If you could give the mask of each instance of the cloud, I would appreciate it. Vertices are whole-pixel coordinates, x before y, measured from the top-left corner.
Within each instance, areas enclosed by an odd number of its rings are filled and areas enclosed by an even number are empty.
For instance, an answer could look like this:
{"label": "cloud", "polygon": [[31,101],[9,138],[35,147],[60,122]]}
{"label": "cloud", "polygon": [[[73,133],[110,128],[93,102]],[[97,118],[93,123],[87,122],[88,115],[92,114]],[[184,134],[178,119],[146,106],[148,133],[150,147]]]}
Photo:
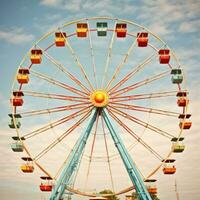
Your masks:
{"label": "cloud", "polygon": [[1,30],[0,33],[0,40],[3,40],[11,44],[21,44],[32,41],[34,39],[34,35],[33,34],[29,34],[25,32],[24,31],[22,28],[13,28],[9,30]]}
{"label": "cloud", "polygon": [[88,14],[88,12],[92,12],[100,14],[109,15],[109,16],[114,14],[115,12],[118,15],[126,14],[127,15],[134,11],[135,9],[135,7],[131,1],[124,1],[127,3],[125,3],[121,1],[116,1],[104,0],[100,1],[94,0],[95,1],[71,0],[68,1],[64,0],[57,0],[59,1],[53,0],[41,0],[40,4],[45,6],[63,10],[68,10],[68,11],[73,13],[81,11],[81,13],[85,13]]}
{"label": "cloud", "polygon": [[41,0],[40,4],[43,5],[52,7],[56,7],[60,5],[63,1],[64,0]]}
{"label": "cloud", "polygon": [[79,10],[80,10],[81,4],[81,0],[66,1],[64,0],[41,0],[40,4],[46,6],[55,8],[59,9],[63,9],[70,10],[75,12]]}
{"label": "cloud", "polygon": [[193,19],[199,16],[199,12],[197,8],[200,6],[199,2],[191,0],[182,2],[181,0],[175,1],[159,0],[153,1],[143,0],[140,9],[139,8],[140,11],[138,15],[138,19],[143,21],[148,25],[150,29],[155,30],[159,34],[164,35],[168,35],[178,30],[188,32],[188,30],[196,31],[199,27],[193,28],[197,25],[198,21]]}
{"label": "cloud", "polygon": [[193,21],[182,22],[179,27],[179,31],[182,32],[186,32],[188,33],[193,32],[197,32],[200,28],[200,20],[191,20]]}

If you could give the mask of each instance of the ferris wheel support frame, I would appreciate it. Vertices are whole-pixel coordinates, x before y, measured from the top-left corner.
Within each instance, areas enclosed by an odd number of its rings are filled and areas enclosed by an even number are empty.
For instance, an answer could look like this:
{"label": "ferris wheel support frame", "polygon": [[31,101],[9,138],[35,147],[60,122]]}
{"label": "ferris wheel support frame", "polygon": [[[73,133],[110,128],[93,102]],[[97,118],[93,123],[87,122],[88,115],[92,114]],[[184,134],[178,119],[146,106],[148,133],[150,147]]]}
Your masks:
{"label": "ferris wheel support frame", "polygon": [[76,169],[77,164],[78,164],[81,159],[81,156],[87,141],[97,117],[98,113],[99,112],[100,112],[111,135],[117,149],[126,168],[128,174],[133,184],[134,186],[135,184],[136,191],[139,196],[140,200],[152,200],[152,199],[144,184],[144,183],[133,161],[125,147],[122,140],[119,135],[115,130],[109,118],[109,115],[105,108],[95,108],[92,112],[90,121],[89,122],[86,129],[82,134],[77,142],[74,147],[74,148],[70,154],[69,159],[64,168],[52,192],[51,196],[49,200],[60,200],[62,197],[65,191],[66,187],[69,183],[72,176]]}

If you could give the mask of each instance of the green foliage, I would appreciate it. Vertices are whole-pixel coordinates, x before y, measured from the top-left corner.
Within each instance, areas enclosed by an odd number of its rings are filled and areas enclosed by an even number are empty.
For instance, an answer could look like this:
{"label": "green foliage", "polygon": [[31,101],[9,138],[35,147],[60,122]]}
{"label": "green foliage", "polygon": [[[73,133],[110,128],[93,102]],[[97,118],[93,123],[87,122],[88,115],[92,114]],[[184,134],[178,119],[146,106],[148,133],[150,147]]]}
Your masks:
{"label": "green foliage", "polygon": [[[132,195],[132,200],[140,200],[138,194],[135,192],[133,192]],[[156,196],[158,195],[152,194],[152,196],[151,194],[152,200],[161,200]]]}
{"label": "green foliage", "polygon": [[[113,193],[111,190],[107,189],[106,189],[102,191],[101,190],[100,194],[113,194]],[[109,200],[119,200],[119,198],[115,195],[107,197],[105,197]]]}

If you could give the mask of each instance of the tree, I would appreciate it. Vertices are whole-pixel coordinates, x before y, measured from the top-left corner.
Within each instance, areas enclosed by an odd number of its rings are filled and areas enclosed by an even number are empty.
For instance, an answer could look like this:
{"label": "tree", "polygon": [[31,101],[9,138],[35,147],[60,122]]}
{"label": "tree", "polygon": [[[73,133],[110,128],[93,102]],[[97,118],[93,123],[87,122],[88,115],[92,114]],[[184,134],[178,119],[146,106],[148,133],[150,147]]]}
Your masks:
{"label": "tree", "polygon": [[[113,194],[113,193],[111,190],[107,189],[106,189],[102,191],[101,190],[100,194]],[[119,198],[115,195],[110,196],[106,197],[108,200],[119,200]]]}
{"label": "tree", "polygon": [[[132,200],[139,200],[139,197],[137,193],[135,192],[133,192],[132,195]],[[161,200],[156,196],[158,195],[152,194],[150,194],[152,198],[152,200]]]}

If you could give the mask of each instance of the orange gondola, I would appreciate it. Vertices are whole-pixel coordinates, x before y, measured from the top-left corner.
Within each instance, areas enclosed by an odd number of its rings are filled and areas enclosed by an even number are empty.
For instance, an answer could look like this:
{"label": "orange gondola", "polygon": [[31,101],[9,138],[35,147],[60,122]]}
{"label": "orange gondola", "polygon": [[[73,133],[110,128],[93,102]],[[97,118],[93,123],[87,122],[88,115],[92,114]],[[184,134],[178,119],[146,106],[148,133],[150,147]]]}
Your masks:
{"label": "orange gondola", "polygon": [[29,81],[29,72],[30,74],[29,69],[25,68],[21,68],[18,70],[17,79],[18,83],[21,84],[27,84]]}
{"label": "orange gondola", "polygon": [[42,60],[42,50],[38,49],[32,49],[31,52],[30,59],[33,65],[34,64],[40,64]]}
{"label": "orange gondola", "polygon": [[146,32],[140,32],[142,33],[137,33],[137,37],[138,47],[146,47],[148,44],[148,33]]}
{"label": "orange gondola", "polygon": [[32,158],[28,157],[22,157],[22,160],[26,161],[25,162],[25,164],[21,165],[21,168],[22,172],[27,173],[33,173],[34,169],[33,162]]}
{"label": "orange gondola", "polygon": [[168,64],[170,60],[170,50],[168,49],[160,49],[159,52],[159,58],[160,64]]}
{"label": "orange gondola", "polygon": [[41,176],[40,178],[43,180],[45,180],[41,182],[40,186],[40,190],[43,192],[51,192],[53,187],[52,178],[47,176]]}
{"label": "orange gondola", "polygon": [[181,129],[190,129],[192,125],[192,122],[187,120],[191,117],[191,114],[180,114],[179,117],[180,121],[179,126]]}
{"label": "orange gondola", "polygon": [[175,161],[175,159],[168,159],[163,162],[165,163],[163,169],[163,173],[168,175],[173,174],[176,172],[176,168],[174,164],[173,164]]}
{"label": "orange gondola", "polygon": [[15,106],[22,106],[24,102],[22,97],[24,96],[23,92],[21,91],[14,91],[13,94],[13,98],[11,100],[12,105]]}
{"label": "orange gondola", "polygon": [[158,180],[154,179],[147,179],[144,181],[146,184],[147,191],[151,194],[155,194],[153,195],[157,194],[157,188],[155,182]]}
{"label": "orange gondola", "polygon": [[126,37],[127,29],[127,24],[123,23],[117,23],[116,26],[115,31],[117,35],[117,37],[122,38]]}
{"label": "orange gondola", "polygon": [[57,47],[61,47],[65,46],[66,40],[66,33],[64,32],[56,32],[55,35],[55,43]]}
{"label": "orange gondola", "polygon": [[77,26],[77,37],[87,37],[88,28],[88,24],[86,23],[78,23]]}

